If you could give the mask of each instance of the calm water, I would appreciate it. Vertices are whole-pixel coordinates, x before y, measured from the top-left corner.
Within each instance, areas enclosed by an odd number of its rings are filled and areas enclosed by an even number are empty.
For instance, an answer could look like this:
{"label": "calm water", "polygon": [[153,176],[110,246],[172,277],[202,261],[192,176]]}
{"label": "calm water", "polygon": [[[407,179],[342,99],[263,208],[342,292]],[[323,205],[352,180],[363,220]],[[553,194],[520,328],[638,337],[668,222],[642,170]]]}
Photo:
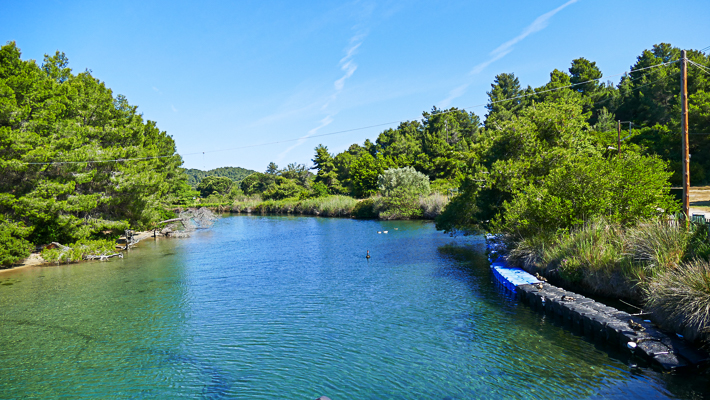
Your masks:
{"label": "calm water", "polygon": [[[451,238],[436,231],[430,223],[362,221],[318,218],[237,216],[220,219],[213,228],[186,239],[146,241],[121,260],[19,270],[0,274],[0,398],[180,398],[313,399],[322,394],[338,399],[602,398],[701,398],[708,387],[708,377],[677,377],[629,367],[629,362],[605,351],[510,300],[492,281],[480,238]],[[373,258],[364,258],[368,248]]]}

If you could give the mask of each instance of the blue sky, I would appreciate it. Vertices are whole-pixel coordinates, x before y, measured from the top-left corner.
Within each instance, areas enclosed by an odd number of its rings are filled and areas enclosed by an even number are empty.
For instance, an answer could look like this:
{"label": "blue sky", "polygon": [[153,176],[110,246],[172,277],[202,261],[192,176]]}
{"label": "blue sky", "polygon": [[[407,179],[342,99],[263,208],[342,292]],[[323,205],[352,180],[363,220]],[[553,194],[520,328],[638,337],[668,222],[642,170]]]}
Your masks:
{"label": "blue sky", "polygon": [[[614,75],[628,70],[642,51],[664,41],[689,50],[710,46],[710,1],[667,1],[643,0],[432,1],[213,1],[191,2],[169,1],[2,1],[0,36],[2,43],[15,40],[25,59],[42,60],[44,53],[65,52],[75,73],[88,69],[117,94],[122,94],[149,119],[173,136],[187,168],[209,169],[224,166],[238,166],[263,171],[271,160],[283,167],[292,162],[310,165],[314,147],[320,143],[337,153],[353,144],[375,139],[388,122],[417,119],[433,106],[466,108],[484,118],[484,105],[495,74],[513,71],[525,87],[545,85],[553,68],[567,70],[572,60],[581,56],[596,62],[606,77],[616,83]],[[296,139],[375,125],[381,126],[316,138]]]}

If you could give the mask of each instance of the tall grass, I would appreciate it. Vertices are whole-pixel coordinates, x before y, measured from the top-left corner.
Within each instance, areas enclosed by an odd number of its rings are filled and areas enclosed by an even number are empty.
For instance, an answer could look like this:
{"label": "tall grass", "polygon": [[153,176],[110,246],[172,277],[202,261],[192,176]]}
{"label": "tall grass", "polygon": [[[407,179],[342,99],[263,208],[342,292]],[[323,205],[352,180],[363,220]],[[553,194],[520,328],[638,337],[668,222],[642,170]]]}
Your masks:
{"label": "tall grass", "polygon": [[269,200],[261,201],[261,199],[253,198],[238,200],[233,203],[231,209],[234,212],[252,212],[266,214],[291,214],[314,215],[333,217],[346,217],[350,216],[357,200],[347,196],[335,195],[301,200],[297,199]]}
{"label": "tall grass", "polygon": [[709,260],[694,259],[675,268],[667,269],[657,275],[647,287],[646,292],[647,306],[664,324],[668,328],[683,332],[691,340],[700,339],[710,344],[710,264]]}
{"label": "tall grass", "polygon": [[688,229],[678,221],[657,219],[642,221],[635,226],[627,227],[597,219],[569,232],[553,237],[537,237],[514,240],[510,237],[506,237],[510,262],[520,265],[532,272],[537,271],[581,290],[611,297],[629,299],[639,303],[646,303],[653,313],[655,322],[683,333],[690,338],[699,338],[710,342],[710,253],[706,225],[693,225]]}
{"label": "tall grass", "polygon": [[447,196],[445,196],[438,192],[434,192],[427,196],[419,198],[419,207],[421,208],[423,216],[428,219],[432,219],[436,217],[441,214],[446,205],[448,204],[449,200]]}
{"label": "tall grass", "polygon": [[661,220],[648,220],[631,227],[624,227],[617,224],[611,224],[602,219],[595,219],[576,229],[551,238],[539,237],[521,239],[509,245],[511,261],[529,270],[536,270],[559,278],[572,284],[579,285],[585,290],[609,296],[620,296],[640,301],[643,295],[643,287],[659,273],[676,268],[691,255],[697,246],[691,246],[695,234],[694,230],[687,230],[675,221]]}
{"label": "tall grass", "polygon": [[349,196],[335,195],[306,199],[262,200],[258,197],[244,197],[238,198],[231,204],[231,211],[236,213],[289,214],[314,215],[329,217],[350,217],[363,218],[398,219],[417,218],[422,217],[432,219],[441,213],[448,202],[448,198],[438,193],[434,193],[416,200],[411,206],[416,213],[402,213],[395,209],[390,209],[381,196],[375,196],[359,201]]}

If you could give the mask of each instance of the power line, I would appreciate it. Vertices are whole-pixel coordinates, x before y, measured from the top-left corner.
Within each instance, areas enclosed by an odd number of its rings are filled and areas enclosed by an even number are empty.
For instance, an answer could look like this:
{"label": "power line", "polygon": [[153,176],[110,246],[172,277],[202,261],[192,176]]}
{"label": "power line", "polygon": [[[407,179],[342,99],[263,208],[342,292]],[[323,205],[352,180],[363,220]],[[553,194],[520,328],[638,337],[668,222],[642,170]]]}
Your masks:
{"label": "power line", "polygon": [[[134,158],[126,158],[106,160],[68,161],[36,162],[26,162],[20,163],[26,165],[44,165],[100,163],[136,161],[141,161],[179,156],[186,156],[244,149],[297,141],[320,137],[328,136],[395,124],[399,124],[411,120],[401,120],[362,127],[326,133],[317,135],[303,136],[296,138],[264,143],[236,147],[216,150],[179,154]],[[627,74],[627,72],[617,74],[598,78],[565,86],[529,93],[514,97],[461,108],[462,110],[481,107],[491,104],[495,104],[538,95],[545,93],[566,89],[585,84]],[[675,60],[664,63],[650,66],[630,71],[636,72],[669,65],[681,61],[679,60]],[[449,111],[443,111],[435,114],[438,115],[459,111],[457,108]]]}
{"label": "power line", "polygon": [[688,60],[689,63],[699,68],[703,71],[709,74],[710,74],[710,69],[700,64],[694,62],[690,60]]}
{"label": "power line", "polygon": [[121,162],[134,161],[141,161],[153,159],[167,158],[172,157],[181,156],[178,154],[172,154],[174,155],[154,156],[134,158],[125,158],[106,160],[98,160],[76,161],[65,161],[43,162],[26,162],[20,163],[26,165],[44,165],[67,164],[76,164],[99,163]]}

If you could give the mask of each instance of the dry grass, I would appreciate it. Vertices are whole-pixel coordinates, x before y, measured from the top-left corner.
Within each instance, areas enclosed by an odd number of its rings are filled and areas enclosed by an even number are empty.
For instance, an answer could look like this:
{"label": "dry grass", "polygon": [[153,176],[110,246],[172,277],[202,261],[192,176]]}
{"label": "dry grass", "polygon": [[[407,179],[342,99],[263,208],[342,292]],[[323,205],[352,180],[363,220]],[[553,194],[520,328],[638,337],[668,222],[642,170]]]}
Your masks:
{"label": "dry grass", "polygon": [[690,199],[691,215],[694,211],[699,212],[709,213],[706,215],[710,217],[710,186],[706,186],[702,187],[691,187],[690,194]]}
{"label": "dry grass", "polygon": [[441,214],[443,210],[449,201],[448,197],[438,192],[434,192],[428,196],[419,198],[419,206],[421,207],[424,218],[431,219],[436,217]]}

